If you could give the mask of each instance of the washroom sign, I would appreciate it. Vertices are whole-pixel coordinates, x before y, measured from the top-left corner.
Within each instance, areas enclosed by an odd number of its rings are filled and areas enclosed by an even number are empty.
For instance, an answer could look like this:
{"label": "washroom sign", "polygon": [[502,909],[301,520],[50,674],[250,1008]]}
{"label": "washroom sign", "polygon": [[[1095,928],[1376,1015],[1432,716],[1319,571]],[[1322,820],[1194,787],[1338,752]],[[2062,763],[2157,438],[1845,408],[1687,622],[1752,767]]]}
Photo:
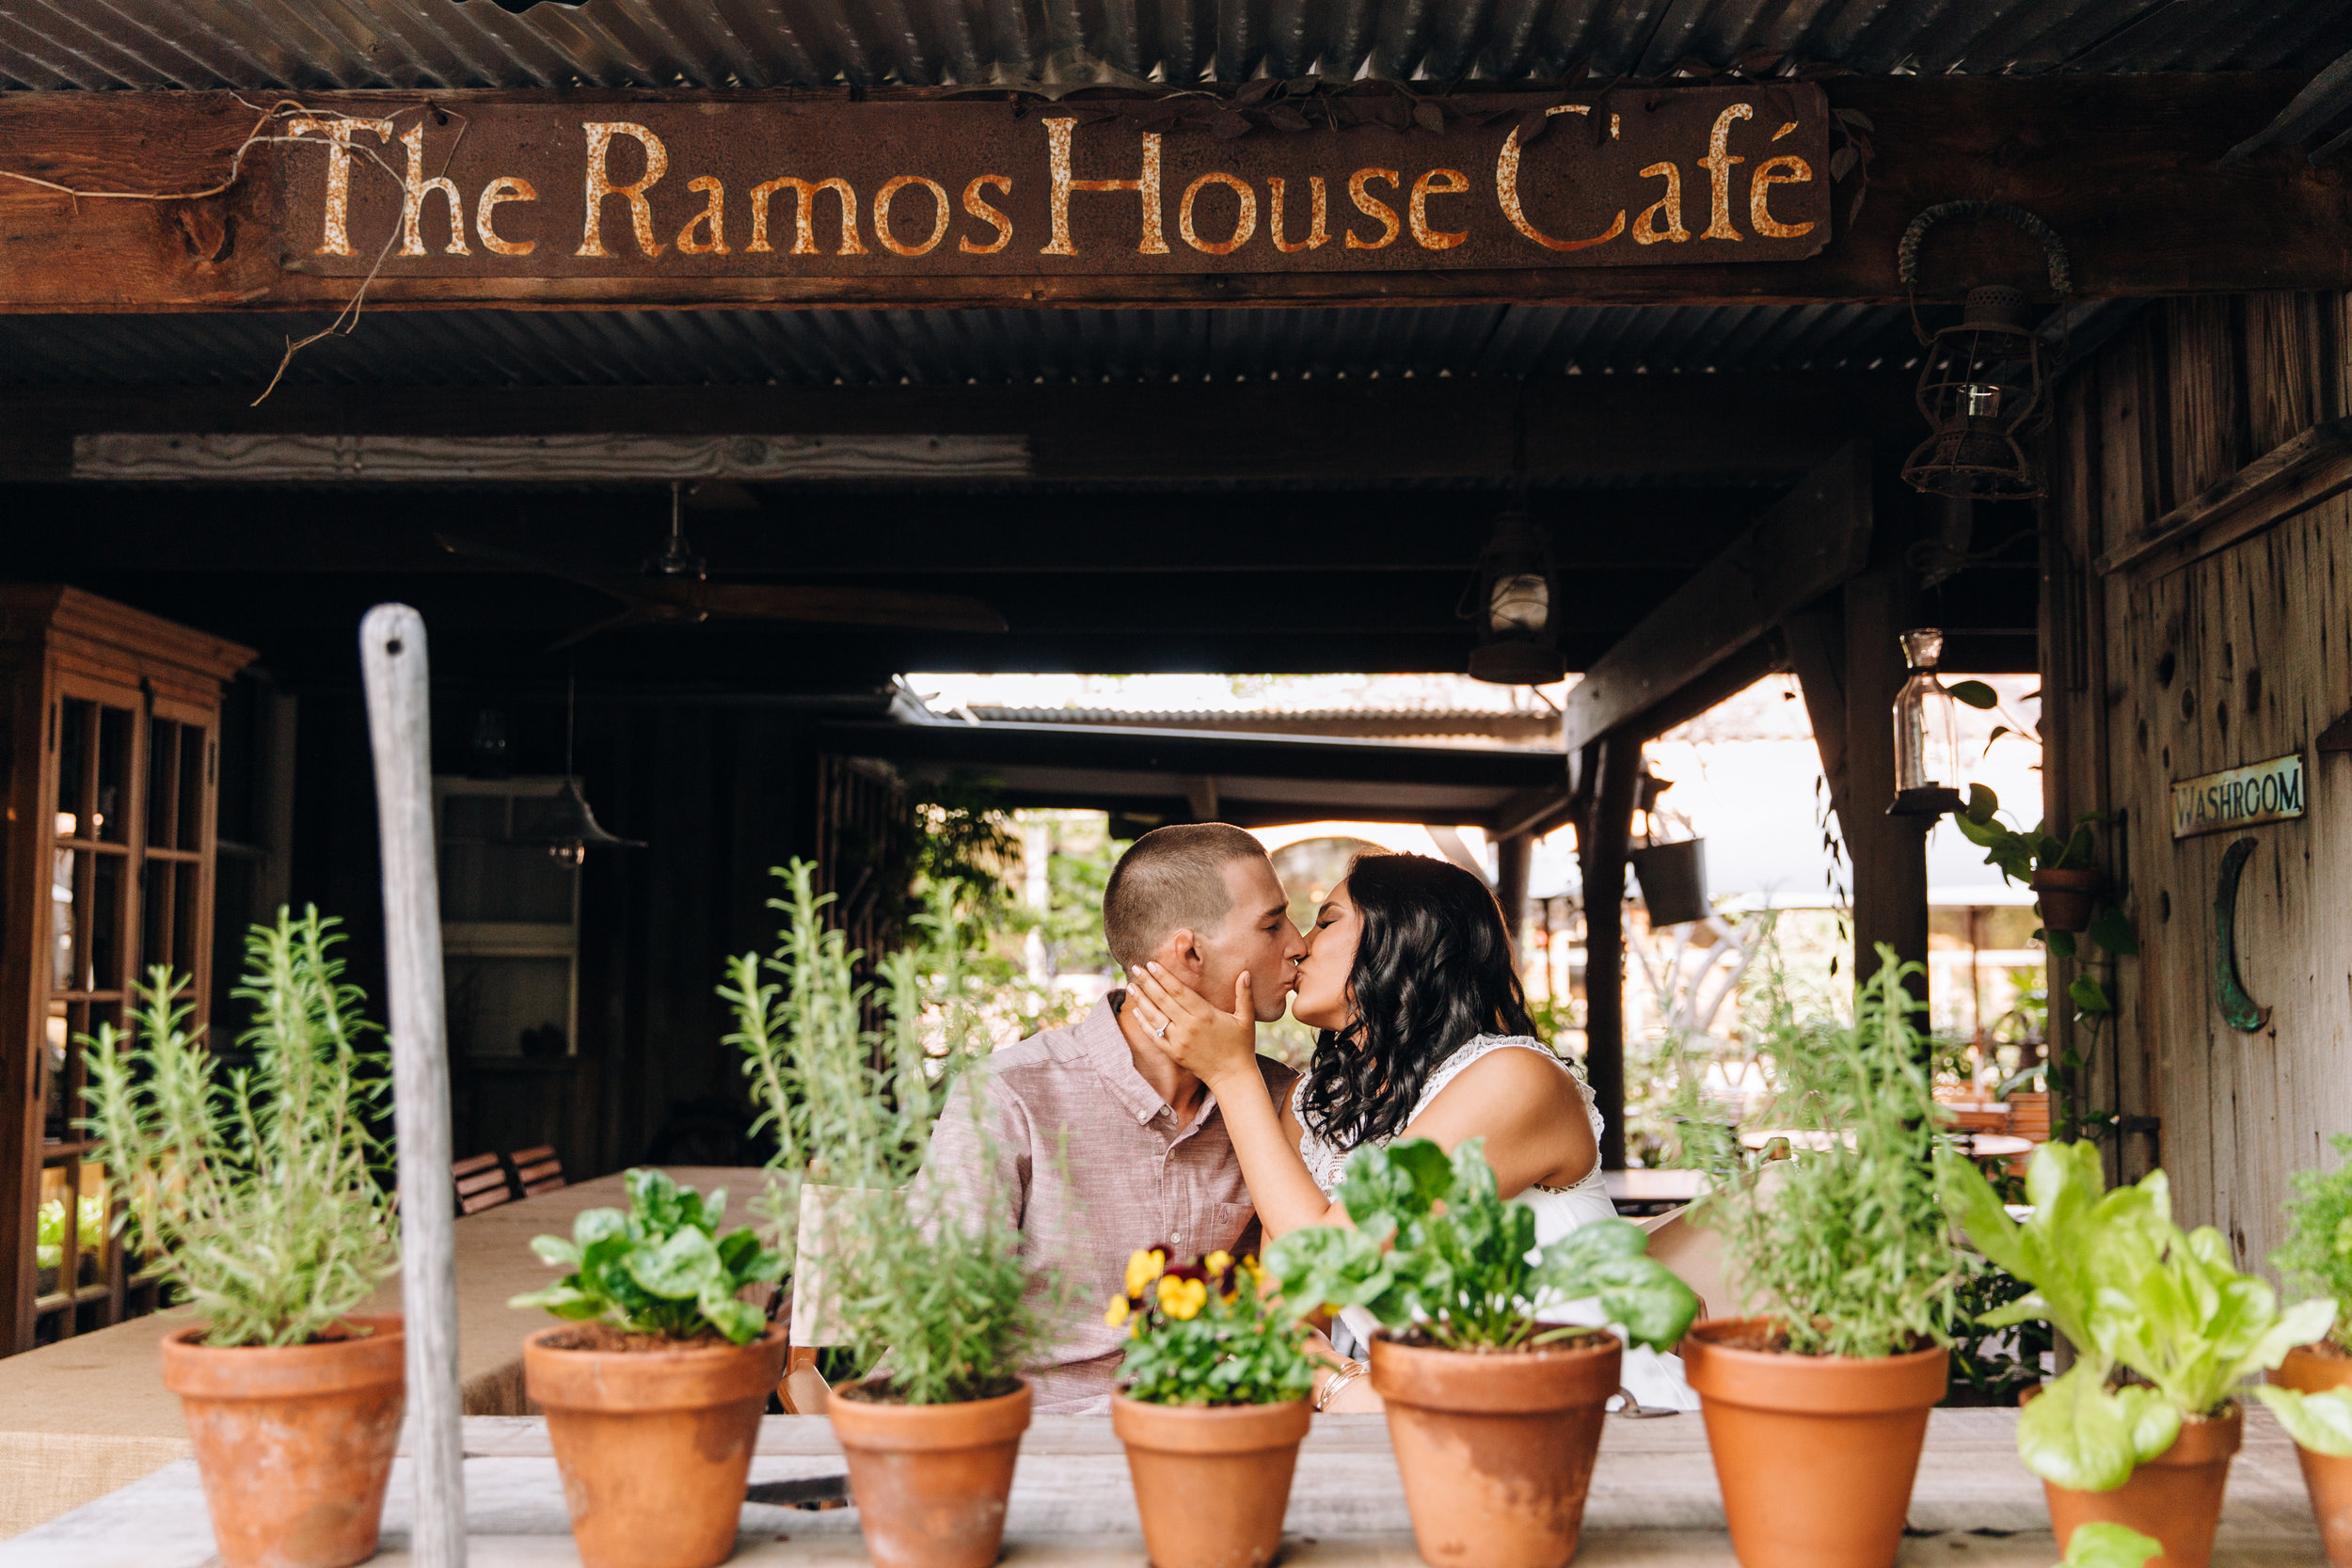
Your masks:
{"label": "washroom sign", "polygon": [[558,278],[1350,273],[1784,261],[1818,254],[1831,237],[1830,116],[1817,85],[1747,88],[1616,89],[1560,95],[1456,95],[1416,120],[1350,124],[1312,96],[1283,115],[1307,130],[1251,123],[1237,110],[1190,122],[1150,99],[1052,104],[737,94],[538,95],[392,107],[327,101],[275,148],[278,264],[294,273],[360,277]]}
{"label": "washroom sign", "polygon": [[2173,783],[2171,789],[2172,836],[2174,840],[2303,816],[2307,802],[2303,758],[2299,752]]}

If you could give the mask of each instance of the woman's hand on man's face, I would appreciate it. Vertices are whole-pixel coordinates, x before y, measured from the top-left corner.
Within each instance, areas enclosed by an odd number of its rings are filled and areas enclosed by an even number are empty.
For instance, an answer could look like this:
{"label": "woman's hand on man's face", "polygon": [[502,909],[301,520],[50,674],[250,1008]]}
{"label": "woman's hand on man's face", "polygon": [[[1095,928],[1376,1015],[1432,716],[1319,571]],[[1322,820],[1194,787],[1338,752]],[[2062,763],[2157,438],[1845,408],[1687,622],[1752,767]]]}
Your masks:
{"label": "woman's hand on man's face", "polygon": [[1247,969],[1236,977],[1232,1012],[1223,1011],[1197,993],[1173,973],[1152,961],[1134,971],[1131,996],[1140,1020],[1171,1059],[1214,1089],[1219,1080],[1244,1071],[1255,1073],[1256,1013]]}

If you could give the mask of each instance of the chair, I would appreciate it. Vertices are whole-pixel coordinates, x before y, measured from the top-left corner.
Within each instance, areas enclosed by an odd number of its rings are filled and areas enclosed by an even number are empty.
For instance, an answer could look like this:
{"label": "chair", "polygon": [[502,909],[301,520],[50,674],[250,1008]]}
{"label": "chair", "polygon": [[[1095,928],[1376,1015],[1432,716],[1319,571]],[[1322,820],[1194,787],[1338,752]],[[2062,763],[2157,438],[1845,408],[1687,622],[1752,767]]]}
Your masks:
{"label": "chair", "polygon": [[560,1160],[550,1146],[542,1146],[510,1154],[505,1157],[517,1196],[526,1197],[562,1189],[568,1185]]}
{"label": "chair", "polygon": [[460,1216],[469,1215],[511,1202],[518,1196],[510,1180],[503,1161],[496,1153],[485,1153],[454,1162],[452,1167],[455,1189],[456,1208]]}

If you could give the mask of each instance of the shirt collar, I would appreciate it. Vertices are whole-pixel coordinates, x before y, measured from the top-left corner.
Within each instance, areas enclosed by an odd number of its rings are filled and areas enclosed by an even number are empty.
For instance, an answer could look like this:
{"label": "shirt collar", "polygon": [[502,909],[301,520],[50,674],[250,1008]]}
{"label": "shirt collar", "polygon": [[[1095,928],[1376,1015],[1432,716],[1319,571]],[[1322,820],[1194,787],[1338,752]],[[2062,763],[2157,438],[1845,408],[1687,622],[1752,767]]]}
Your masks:
{"label": "shirt collar", "polygon": [[1108,1087],[1118,1104],[1140,1125],[1148,1125],[1168,1107],[1135,1067],[1132,1051],[1120,1024],[1118,1007],[1127,995],[1123,990],[1111,990],[1074,1028],[1073,1032],[1086,1060]]}

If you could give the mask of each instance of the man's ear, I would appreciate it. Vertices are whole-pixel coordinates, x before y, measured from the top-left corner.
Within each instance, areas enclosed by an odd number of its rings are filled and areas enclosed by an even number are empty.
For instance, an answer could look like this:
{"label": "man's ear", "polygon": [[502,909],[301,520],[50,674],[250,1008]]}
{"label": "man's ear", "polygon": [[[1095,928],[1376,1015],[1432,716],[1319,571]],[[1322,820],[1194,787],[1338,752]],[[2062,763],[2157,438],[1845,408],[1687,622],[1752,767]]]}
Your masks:
{"label": "man's ear", "polygon": [[1187,983],[1197,985],[1204,968],[1205,962],[1196,932],[1189,928],[1178,928],[1164,939],[1151,958]]}

